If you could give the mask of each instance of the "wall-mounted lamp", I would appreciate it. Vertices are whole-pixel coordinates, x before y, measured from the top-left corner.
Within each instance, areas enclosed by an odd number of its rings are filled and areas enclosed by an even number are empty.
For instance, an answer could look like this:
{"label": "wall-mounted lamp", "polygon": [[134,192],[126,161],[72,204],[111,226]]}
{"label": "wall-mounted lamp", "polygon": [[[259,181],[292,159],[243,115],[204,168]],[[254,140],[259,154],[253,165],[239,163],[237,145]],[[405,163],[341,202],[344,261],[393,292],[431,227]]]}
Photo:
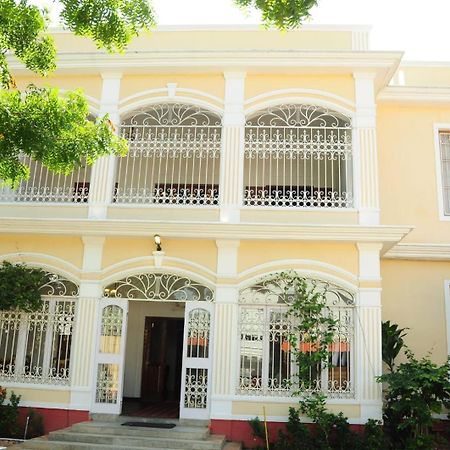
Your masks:
{"label": "wall-mounted lamp", "polygon": [[161,237],[157,234],[155,235],[154,236],[154,241],[156,245],[156,250],[157,252],[161,252],[162,251],[161,242]]}

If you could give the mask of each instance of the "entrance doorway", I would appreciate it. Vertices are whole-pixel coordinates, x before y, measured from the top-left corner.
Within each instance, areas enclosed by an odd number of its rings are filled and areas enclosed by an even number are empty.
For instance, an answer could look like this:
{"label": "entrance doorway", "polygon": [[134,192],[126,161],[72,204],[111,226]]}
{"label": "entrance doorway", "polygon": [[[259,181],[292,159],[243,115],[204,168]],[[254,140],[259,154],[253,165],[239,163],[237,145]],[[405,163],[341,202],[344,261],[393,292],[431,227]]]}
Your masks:
{"label": "entrance doorway", "polygon": [[180,402],[182,356],[183,342],[184,319],[162,317],[146,317],[145,322],[142,371],[141,392],[141,401],[146,402],[152,402],[173,401]]}
{"label": "entrance doorway", "polygon": [[179,418],[179,410],[182,380],[183,335],[184,329],[184,304],[171,304],[140,302],[130,302],[129,315],[129,323],[127,337],[124,388],[124,400],[122,410],[122,414],[131,416],[167,418]]}

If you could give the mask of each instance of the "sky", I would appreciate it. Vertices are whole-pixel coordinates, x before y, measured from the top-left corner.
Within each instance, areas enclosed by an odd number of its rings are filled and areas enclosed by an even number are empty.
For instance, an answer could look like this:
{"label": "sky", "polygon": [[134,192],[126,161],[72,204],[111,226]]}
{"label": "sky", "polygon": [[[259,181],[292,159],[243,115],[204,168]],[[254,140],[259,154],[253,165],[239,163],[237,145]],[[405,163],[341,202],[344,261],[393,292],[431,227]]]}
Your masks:
{"label": "sky", "polygon": [[[312,10],[312,19],[307,23],[316,24],[348,24],[367,25],[372,27],[370,44],[372,50],[398,50],[405,51],[405,60],[450,61],[450,0],[388,0],[318,0],[318,6]],[[233,3],[233,0],[153,0],[159,23],[163,25],[184,24],[259,24],[259,17],[256,13],[246,17]]]}

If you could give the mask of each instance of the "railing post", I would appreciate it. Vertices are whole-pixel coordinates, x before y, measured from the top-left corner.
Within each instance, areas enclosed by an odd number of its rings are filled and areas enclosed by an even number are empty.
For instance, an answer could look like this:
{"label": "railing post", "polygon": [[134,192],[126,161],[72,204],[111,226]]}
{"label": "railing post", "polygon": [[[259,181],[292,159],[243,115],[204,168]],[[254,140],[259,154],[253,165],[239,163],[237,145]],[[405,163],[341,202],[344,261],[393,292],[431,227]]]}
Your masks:
{"label": "railing post", "polygon": [[239,72],[224,72],[225,84],[225,99],[222,134],[220,174],[220,220],[223,222],[238,223],[240,220],[240,208],[242,204],[243,195],[244,129],[245,124],[244,103],[245,73]]}
{"label": "railing post", "polygon": [[[89,218],[98,219],[106,218],[107,210],[108,205],[112,202],[115,178],[116,156],[106,156],[98,159],[93,165],[90,184],[89,197]],[[108,114],[111,122],[119,133],[120,120],[118,107],[122,74],[118,73],[102,73],[103,82],[100,106],[100,115]]]}
{"label": "railing post", "polygon": [[363,225],[378,225],[380,220],[378,176],[378,160],[376,134],[376,109],[374,89],[374,73],[354,73],[356,106],[356,115],[354,123],[355,138],[354,145],[356,161],[355,192],[357,196],[357,204],[359,211],[359,223]]}

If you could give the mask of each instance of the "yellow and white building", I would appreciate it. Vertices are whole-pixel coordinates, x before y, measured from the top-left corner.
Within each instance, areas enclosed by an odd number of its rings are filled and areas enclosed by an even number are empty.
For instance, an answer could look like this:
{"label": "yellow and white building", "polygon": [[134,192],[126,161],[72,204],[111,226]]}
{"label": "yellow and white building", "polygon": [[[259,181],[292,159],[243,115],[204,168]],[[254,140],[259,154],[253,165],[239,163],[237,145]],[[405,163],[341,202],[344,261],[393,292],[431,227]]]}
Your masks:
{"label": "yellow and white building", "polygon": [[[443,361],[449,352],[450,332],[450,64],[402,63],[402,52],[369,51],[366,27],[305,26],[301,30],[283,33],[248,27],[215,27],[163,28],[134,40],[124,55],[105,54],[88,41],[59,30],[54,33],[59,48],[58,69],[48,81],[35,77],[18,63],[12,62],[19,84],[56,84],[63,91],[81,87],[89,100],[92,116],[108,113],[119,132],[129,140],[130,150],[125,158],[105,157],[67,177],[50,173],[33,161],[30,179],[14,191],[4,186],[0,194],[0,258],[44,268],[49,274],[44,312],[37,314],[2,312],[0,318],[0,384],[22,395],[22,405],[43,408],[49,430],[86,418],[90,412],[121,414],[124,398],[160,401],[169,397],[180,403],[179,417],[210,420],[212,430],[239,438],[243,421],[261,414],[264,405],[270,422],[286,422],[288,407],[296,404],[286,382],[296,371],[288,360],[286,304],[277,288],[264,288],[264,280],[281,271],[293,270],[327,291],[331,307],[340,321],[337,340],[330,350],[330,366],[311,374],[317,390],[327,393],[330,409],[341,411],[356,425],[381,416],[381,387],[374,378],[382,372],[380,325],[382,318],[410,328],[407,344],[420,356],[431,350],[435,361]],[[161,237],[161,250],[155,249],[154,234]]]}

